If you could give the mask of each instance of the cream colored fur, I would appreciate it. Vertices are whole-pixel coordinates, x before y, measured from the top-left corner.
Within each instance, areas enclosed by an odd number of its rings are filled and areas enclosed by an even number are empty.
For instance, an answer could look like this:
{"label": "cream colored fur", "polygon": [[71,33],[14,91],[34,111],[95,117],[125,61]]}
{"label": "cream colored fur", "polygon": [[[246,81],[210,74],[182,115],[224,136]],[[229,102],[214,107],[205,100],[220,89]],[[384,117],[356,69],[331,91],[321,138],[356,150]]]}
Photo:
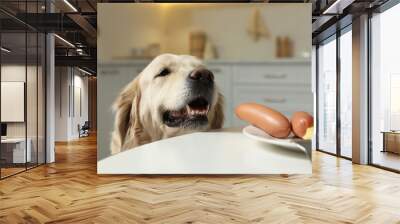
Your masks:
{"label": "cream colored fur", "polygon": [[[112,134],[111,150],[112,154],[147,143],[170,137],[198,131],[204,131],[212,129],[217,129],[222,127],[224,118],[223,107],[223,96],[219,92],[218,87],[215,88],[213,99],[208,116],[209,121],[208,126],[195,130],[183,128],[172,128],[163,124],[160,111],[164,109],[174,110],[184,106],[184,100],[190,90],[185,83],[188,75],[192,70],[204,66],[200,60],[192,56],[186,55],[163,54],[157,57],[132,81],[121,91],[114,104],[115,117],[114,130]],[[154,78],[164,66],[171,68],[172,73],[167,77],[162,79]]]}

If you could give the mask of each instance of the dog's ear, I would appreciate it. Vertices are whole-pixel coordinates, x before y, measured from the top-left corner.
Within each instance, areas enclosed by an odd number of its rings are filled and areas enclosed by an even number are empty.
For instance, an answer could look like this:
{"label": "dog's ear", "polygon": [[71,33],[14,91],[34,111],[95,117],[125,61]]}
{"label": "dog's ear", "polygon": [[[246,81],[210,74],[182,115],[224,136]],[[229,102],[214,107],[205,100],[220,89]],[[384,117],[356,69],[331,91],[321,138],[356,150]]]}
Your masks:
{"label": "dog's ear", "polygon": [[213,118],[212,118],[210,127],[212,128],[210,129],[218,129],[222,127],[224,122],[224,109],[223,111],[224,105],[224,98],[222,94],[220,93],[218,93],[218,97],[217,102],[215,106]]}
{"label": "dog's ear", "polygon": [[139,107],[141,94],[139,85],[138,78],[135,78],[132,82],[127,85],[121,92],[117,98],[113,106],[114,111],[116,112],[114,126],[114,130],[112,136],[111,152],[114,154],[121,151],[125,149],[131,148],[140,144],[140,137],[143,130],[139,117]]}

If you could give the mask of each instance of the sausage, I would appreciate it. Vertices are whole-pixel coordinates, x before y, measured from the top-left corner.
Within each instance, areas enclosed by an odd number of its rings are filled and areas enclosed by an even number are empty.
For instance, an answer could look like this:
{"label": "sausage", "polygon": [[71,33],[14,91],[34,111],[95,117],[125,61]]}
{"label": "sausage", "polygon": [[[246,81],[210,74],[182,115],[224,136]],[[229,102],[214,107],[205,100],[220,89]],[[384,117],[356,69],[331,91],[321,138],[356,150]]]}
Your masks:
{"label": "sausage", "polygon": [[286,138],[290,134],[291,130],[290,122],[284,115],[277,111],[260,104],[254,103],[243,103],[235,108],[235,114],[242,120],[246,121],[255,126],[261,129],[273,137],[280,138]]}
{"label": "sausage", "polygon": [[313,134],[313,116],[306,112],[300,111],[299,112],[295,112],[292,116],[291,121],[292,130],[295,136],[299,137],[303,139],[311,139]]}

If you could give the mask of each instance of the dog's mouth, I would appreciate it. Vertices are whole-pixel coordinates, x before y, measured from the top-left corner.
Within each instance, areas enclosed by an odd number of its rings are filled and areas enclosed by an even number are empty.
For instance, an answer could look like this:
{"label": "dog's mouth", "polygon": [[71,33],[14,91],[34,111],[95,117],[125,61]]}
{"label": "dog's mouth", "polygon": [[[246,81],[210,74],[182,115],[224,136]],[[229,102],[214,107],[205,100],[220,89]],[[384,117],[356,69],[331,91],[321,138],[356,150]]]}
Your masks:
{"label": "dog's mouth", "polygon": [[195,128],[200,127],[208,124],[208,119],[207,117],[210,107],[208,100],[202,97],[198,97],[190,101],[182,108],[178,110],[168,110],[163,113],[162,116],[164,124],[170,127],[174,127]]}

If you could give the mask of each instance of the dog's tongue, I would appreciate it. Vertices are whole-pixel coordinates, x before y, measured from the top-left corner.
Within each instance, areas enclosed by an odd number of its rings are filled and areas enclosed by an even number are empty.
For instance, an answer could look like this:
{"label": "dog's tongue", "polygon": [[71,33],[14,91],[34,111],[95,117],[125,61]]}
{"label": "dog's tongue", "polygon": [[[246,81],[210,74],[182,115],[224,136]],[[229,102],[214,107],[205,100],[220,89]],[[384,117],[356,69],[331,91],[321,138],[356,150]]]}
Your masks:
{"label": "dog's tongue", "polygon": [[192,106],[186,105],[186,107],[180,110],[176,111],[170,111],[170,116],[177,118],[181,117],[192,116],[205,116],[207,115],[209,110],[209,106],[201,107],[203,106],[198,107],[194,107]]}
{"label": "dog's tongue", "polygon": [[170,114],[175,117],[181,117],[186,115],[186,110],[182,109],[184,110],[175,111],[171,111]]}

